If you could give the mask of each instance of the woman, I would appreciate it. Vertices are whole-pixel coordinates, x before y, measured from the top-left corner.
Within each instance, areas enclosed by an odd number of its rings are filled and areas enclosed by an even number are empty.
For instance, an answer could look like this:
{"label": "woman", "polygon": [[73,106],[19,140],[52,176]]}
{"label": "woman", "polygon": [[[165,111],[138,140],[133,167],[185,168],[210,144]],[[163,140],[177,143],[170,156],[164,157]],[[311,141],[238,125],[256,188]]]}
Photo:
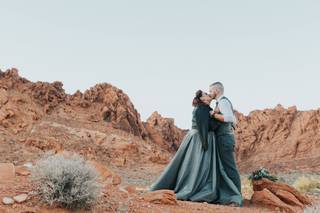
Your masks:
{"label": "woman", "polygon": [[192,121],[192,128],[185,137],[175,155],[166,167],[157,181],[150,187],[149,191],[153,191],[163,189],[168,189],[174,191],[178,200],[186,200],[200,202],[205,202],[219,204],[235,204],[242,207],[242,197],[236,186],[227,175],[224,170],[218,153],[216,149],[215,135],[214,131],[218,126],[220,122],[210,118],[210,111],[213,109],[210,107],[211,97],[200,90],[197,92],[193,102],[194,107]]}

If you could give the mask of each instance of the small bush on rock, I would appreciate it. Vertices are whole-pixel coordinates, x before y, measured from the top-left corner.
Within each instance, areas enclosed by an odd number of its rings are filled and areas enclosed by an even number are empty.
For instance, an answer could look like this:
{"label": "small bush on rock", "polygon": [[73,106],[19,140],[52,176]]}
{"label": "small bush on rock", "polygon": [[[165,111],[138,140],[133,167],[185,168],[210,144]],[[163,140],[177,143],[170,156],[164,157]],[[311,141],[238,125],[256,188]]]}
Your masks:
{"label": "small bush on rock", "polygon": [[50,205],[57,204],[63,207],[73,209],[90,207],[94,203],[96,202],[100,193],[100,189],[101,187],[97,181],[98,174],[92,166],[86,163],[83,158],[75,154],[67,157],[62,154],[46,156],[38,162],[32,171],[32,178],[38,186],[36,190],[38,194],[42,197],[44,201]]}
{"label": "small bush on rock", "polygon": [[261,169],[255,171],[249,176],[249,180],[259,180],[263,178],[265,178],[275,182],[276,181],[279,179],[275,176],[271,175],[270,175],[269,171],[265,168],[261,168]]}

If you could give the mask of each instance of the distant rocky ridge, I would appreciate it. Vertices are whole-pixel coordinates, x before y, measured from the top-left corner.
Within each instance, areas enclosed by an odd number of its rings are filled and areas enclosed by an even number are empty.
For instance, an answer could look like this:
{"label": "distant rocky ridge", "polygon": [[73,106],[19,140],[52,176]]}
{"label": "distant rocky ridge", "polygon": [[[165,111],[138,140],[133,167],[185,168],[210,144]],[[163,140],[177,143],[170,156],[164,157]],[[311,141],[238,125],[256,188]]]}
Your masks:
{"label": "distant rocky ridge", "polygon": [[[127,95],[121,90],[109,84],[98,84],[82,93],[78,91],[72,95],[66,94],[61,82],[48,83],[44,82],[32,82],[18,75],[18,70],[13,68],[4,72],[0,71],[0,160],[10,162],[24,158],[31,157],[36,153],[51,150],[57,151],[66,149],[75,151],[94,158],[102,158],[106,161],[111,160],[122,166],[131,161],[133,164],[135,158],[165,164],[178,148],[187,131],[176,127],[173,119],[162,117],[158,112],[154,112],[146,122],[142,122],[139,114]],[[298,111],[295,106],[287,109],[279,105],[274,109],[257,110],[252,112],[247,116],[237,112],[239,122],[236,131],[237,142],[236,151],[239,168],[243,172],[250,172],[262,166],[266,167],[271,170],[290,171],[298,170],[309,172],[320,172],[320,110]]]}
{"label": "distant rocky ridge", "polygon": [[290,171],[299,170],[309,172],[320,172],[320,110],[298,111],[295,105],[287,109],[279,105],[273,109],[257,110],[252,112],[247,116],[237,112],[239,122],[236,129],[237,141],[237,148],[236,146],[237,157],[240,167],[243,172],[249,172],[261,166],[264,166],[277,171]]}
{"label": "distant rocky ridge", "polygon": [[[79,118],[83,117],[91,121],[105,121],[115,128],[121,129],[137,136],[144,138],[147,134],[141,121],[139,114],[131,102],[128,96],[119,89],[109,84],[98,84],[82,93],[79,91],[72,95],[66,94],[63,88],[63,84],[59,82],[48,83],[44,82],[39,82],[33,83],[24,78],[20,77],[17,69],[11,69],[4,72],[0,72],[0,105],[1,109],[0,114],[0,120],[9,127],[15,123],[20,123],[14,119],[6,121],[5,118],[14,117],[18,120],[21,119],[20,126],[27,126],[47,114],[51,114],[55,110],[67,109],[71,110],[73,106],[75,112],[79,108],[84,109],[86,115],[79,115]],[[68,116],[77,116],[70,111]],[[25,104],[29,105],[27,109],[23,107]],[[21,122],[25,122],[23,125]]]}
{"label": "distant rocky ridge", "polygon": [[[105,162],[114,162],[114,164],[122,166],[135,163],[139,160],[163,164],[168,162],[170,155],[169,149],[174,141],[168,141],[169,146],[160,146],[149,136],[158,130],[149,125],[147,130],[137,111],[127,95],[121,90],[107,83],[98,84],[82,93],[78,91],[72,95],[66,94],[62,83],[57,81],[52,83],[42,82],[32,82],[20,76],[17,69],[13,68],[0,73],[0,162],[22,162],[35,159],[44,152],[50,151],[59,152],[64,150],[77,152],[89,158]],[[163,124],[167,131],[172,132],[169,128],[179,131],[172,122],[169,126]]]}

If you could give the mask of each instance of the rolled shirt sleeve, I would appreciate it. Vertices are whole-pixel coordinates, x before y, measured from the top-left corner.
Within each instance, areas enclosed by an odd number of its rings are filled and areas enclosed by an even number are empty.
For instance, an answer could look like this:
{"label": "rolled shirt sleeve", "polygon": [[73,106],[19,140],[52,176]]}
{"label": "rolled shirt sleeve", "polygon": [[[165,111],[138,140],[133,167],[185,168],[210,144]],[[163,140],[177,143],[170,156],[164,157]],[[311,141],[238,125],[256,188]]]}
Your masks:
{"label": "rolled shirt sleeve", "polygon": [[236,124],[236,118],[233,112],[231,105],[229,101],[225,99],[221,99],[219,102],[218,106],[220,110],[221,114],[222,113],[224,117],[224,122],[231,122],[235,124]]}

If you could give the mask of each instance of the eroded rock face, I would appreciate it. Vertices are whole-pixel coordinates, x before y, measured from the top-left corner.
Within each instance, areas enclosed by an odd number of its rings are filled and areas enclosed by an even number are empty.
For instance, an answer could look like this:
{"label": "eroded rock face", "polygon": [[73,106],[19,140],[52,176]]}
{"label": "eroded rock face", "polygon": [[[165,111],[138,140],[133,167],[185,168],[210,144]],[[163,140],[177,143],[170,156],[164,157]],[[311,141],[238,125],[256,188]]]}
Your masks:
{"label": "eroded rock face", "polygon": [[68,104],[73,106],[77,105],[89,109],[86,111],[93,111],[97,113],[91,115],[91,117],[97,121],[103,120],[110,125],[115,128],[120,129],[141,137],[146,139],[146,131],[140,119],[140,115],[137,111],[127,95],[121,90],[107,83],[99,84],[82,93],[78,91],[74,95],[70,96],[68,100]]}
{"label": "eroded rock face", "polygon": [[262,166],[271,170],[286,171],[293,170],[312,171],[310,172],[320,171],[320,157],[320,110],[300,111],[293,107],[286,109],[279,105],[274,109],[258,110],[251,112],[247,117],[240,113],[237,114],[239,122],[236,129],[237,141],[236,151],[240,169],[243,172],[252,172]]}
{"label": "eroded rock face", "polygon": [[32,92],[32,96],[33,100],[41,106],[43,106],[46,113],[50,112],[53,109],[65,100],[66,96],[65,92],[63,88],[63,84],[61,82],[55,81],[57,82],[50,83],[42,82],[38,82],[31,85],[30,89]]}
{"label": "eroded rock face", "polygon": [[30,82],[23,78],[19,77],[17,69],[11,69],[4,72],[0,72],[0,127],[7,129],[9,133],[17,134],[25,129],[35,120],[42,116],[42,110],[39,108],[29,106],[32,101],[28,93],[32,91],[27,88],[30,86]]}
{"label": "eroded rock face", "polygon": [[[61,82],[48,83],[44,82],[32,82],[19,76],[17,69],[10,69],[4,72],[0,71],[0,162],[9,162],[20,163],[33,160],[45,152],[51,152],[72,151],[84,156],[88,159],[102,161],[118,167],[127,167],[135,164],[139,161],[150,162],[150,158],[158,163],[162,163],[169,159],[170,153],[149,140],[148,135],[137,111],[127,95],[121,90],[109,84],[98,84],[83,93],[79,91],[72,95],[66,94]],[[156,157],[153,153],[158,153]]]}
{"label": "eroded rock face", "polygon": [[120,129],[146,139],[147,133],[140,119],[140,115],[137,111],[127,95],[121,90],[107,83],[99,84],[87,90],[83,94],[79,91],[72,95],[66,94],[63,88],[63,84],[57,81],[52,83],[42,82],[33,83],[24,78],[20,77],[17,69],[13,68],[4,72],[0,71],[0,125],[4,126],[16,134],[24,130],[35,122],[41,119],[44,115],[51,114],[58,116],[74,119],[81,119],[94,122],[98,122],[103,121],[114,128]]}
{"label": "eroded rock face", "polygon": [[154,112],[147,120],[144,124],[149,136],[153,141],[166,149],[170,151],[176,151],[179,147],[183,139],[186,134],[186,130],[183,130],[175,126],[174,121],[174,119],[170,118],[165,118],[161,116],[158,112]]}

